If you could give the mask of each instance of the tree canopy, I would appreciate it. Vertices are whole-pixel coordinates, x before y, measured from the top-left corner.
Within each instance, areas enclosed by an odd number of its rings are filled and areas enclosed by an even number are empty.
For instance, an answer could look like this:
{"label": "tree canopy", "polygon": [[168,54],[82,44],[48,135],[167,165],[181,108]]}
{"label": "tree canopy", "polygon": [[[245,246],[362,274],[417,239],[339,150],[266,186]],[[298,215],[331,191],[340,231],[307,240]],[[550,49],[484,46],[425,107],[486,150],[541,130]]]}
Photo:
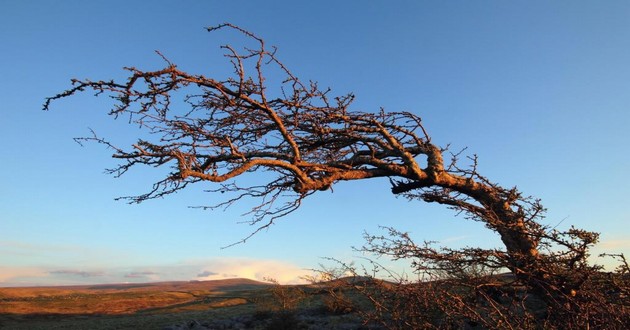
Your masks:
{"label": "tree canopy", "polygon": [[[222,80],[186,73],[164,58],[168,66],[158,71],[143,71],[133,67],[125,69],[131,73],[126,82],[73,80],[73,88],[47,99],[44,108],[48,109],[52,101],[86,90],[109,94],[117,103],[109,114],[115,117],[124,116],[150,133],[152,140],[140,139],[127,149],[112,145],[105,139],[95,135],[85,139],[104,143],[115,150],[113,157],[122,160],[121,164],[109,172],[121,175],[134,166],[170,166],[171,173],[157,182],[147,194],[130,197],[131,202],[138,202],[171,194],[193,183],[207,181],[221,184],[215,191],[239,193],[221,205],[230,204],[244,197],[259,197],[263,201],[253,211],[253,222],[267,221],[264,225],[296,209],[304,198],[318,191],[328,189],[337,182],[382,177],[390,177],[392,193],[447,205],[463,211],[500,233],[508,249],[535,255],[535,239],[523,237],[518,239],[510,232],[535,230],[538,226],[534,221],[543,209],[538,201],[525,198],[515,189],[504,189],[478,174],[475,167],[459,168],[456,154],[446,164],[443,155],[445,149],[433,144],[418,115],[408,112],[363,112],[350,109],[355,96],[348,94],[334,97],[330,89],[321,89],[315,81],[303,82],[277,59],[275,48],[267,49],[263,40],[252,33],[230,24],[224,24],[207,30],[228,28],[236,30],[257,43],[258,48],[238,50],[229,45],[223,46],[234,70],[233,77]],[[265,171],[273,173],[274,179],[261,186],[238,186],[230,181],[246,172]],[[266,70],[278,69],[285,76],[280,87],[266,85]],[[181,89],[186,91],[187,109],[172,106]],[[288,196],[282,203],[275,203],[279,198]],[[501,222],[511,222],[508,230]]]}

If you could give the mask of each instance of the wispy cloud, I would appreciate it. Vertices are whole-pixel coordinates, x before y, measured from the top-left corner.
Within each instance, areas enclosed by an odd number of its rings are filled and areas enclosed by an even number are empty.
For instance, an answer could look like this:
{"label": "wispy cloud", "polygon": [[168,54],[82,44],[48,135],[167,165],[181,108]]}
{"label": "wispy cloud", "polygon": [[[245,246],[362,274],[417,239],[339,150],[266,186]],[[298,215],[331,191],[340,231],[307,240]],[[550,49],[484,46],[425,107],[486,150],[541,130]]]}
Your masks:
{"label": "wispy cloud", "polygon": [[167,281],[212,280],[232,278],[245,278],[262,281],[270,277],[285,284],[304,283],[303,276],[311,275],[311,272],[293,264],[274,260],[265,260],[245,258],[216,258],[190,261],[184,263],[156,265],[149,267],[141,265],[132,268],[122,267],[101,267],[95,268],[87,267],[80,269],[53,267],[14,267],[6,266],[0,267],[0,286],[51,285],[79,285],[121,283],[133,283]]}
{"label": "wispy cloud", "polygon": [[203,271],[203,272],[198,274],[197,277],[208,277],[212,276],[219,275],[218,273],[209,271]]}
{"label": "wispy cloud", "polygon": [[124,275],[125,278],[149,278],[147,279],[155,278],[160,274],[152,271],[143,271],[141,272],[131,272]]}
{"label": "wispy cloud", "polygon": [[91,277],[101,277],[105,275],[105,273],[101,271],[90,271],[70,270],[52,270],[54,271],[49,271],[49,274],[56,275],[64,275],[77,276],[86,278]]}

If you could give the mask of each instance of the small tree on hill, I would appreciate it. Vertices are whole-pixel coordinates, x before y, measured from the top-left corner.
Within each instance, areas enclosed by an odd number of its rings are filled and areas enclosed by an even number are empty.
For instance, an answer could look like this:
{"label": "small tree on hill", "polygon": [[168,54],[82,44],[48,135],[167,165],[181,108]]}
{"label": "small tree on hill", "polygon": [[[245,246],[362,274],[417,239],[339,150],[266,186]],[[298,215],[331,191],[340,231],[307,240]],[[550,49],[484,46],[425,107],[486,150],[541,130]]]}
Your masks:
{"label": "small tree on hill", "polygon": [[[444,160],[446,149],[435,144],[417,115],[407,112],[362,112],[349,109],[355,97],[351,94],[334,96],[329,89],[322,89],[314,82],[301,81],[276,58],[275,48],[268,49],[263,40],[252,33],[231,24],[224,24],[207,30],[231,29],[241,34],[256,46],[240,50],[227,45],[222,47],[234,70],[233,77],[217,79],[185,72],[167,60],[164,69],[146,72],[131,66],[127,81],[72,80],[73,87],[46,100],[43,109],[48,109],[52,101],[89,90],[110,95],[117,103],[109,113],[115,118],[123,116],[149,133],[128,148],[122,148],[97,135],[84,139],[104,144],[114,149],[113,157],[121,160],[120,165],[109,172],[119,176],[135,166],[170,167],[170,173],[156,182],[146,194],[126,198],[136,203],[168,195],[199,182],[217,183],[214,192],[229,193],[225,201],[213,207],[225,207],[246,197],[259,198],[261,203],[252,209],[252,222],[260,230],[299,207],[303,199],[319,191],[328,189],[337,182],[386,177],[390,179],[392,193],[416,200],[445,205],[496,232],[505,246],[503,250],[470,249],[438,251],[401,241],[390,244],[372,246],[373,251],[398,258],[417,257],[443,267],[482,265],[496,269],[507,269],[552,310],[572,317],[583,316],[576,324],[594,322],[591,316],[602,312],[601,308],[582,308],[584,299],[590,299],[584,288],[599,268],[587,263],[588,249],[599,239],[597,234],[573,228],[565,232],[555,231],[539,223],[545,211],[539,200],[525,196],[515,188],[504,188],[478,173],[476,157],[469,166],[459,165],[457,153]],[[271,175],[265,184],[247,186],[237,185],[233,179],[247,173],[264,171]],[[267,69],[285,77],[276,85],[268,85]],[[175,106],[182,91],[188,108]]]}

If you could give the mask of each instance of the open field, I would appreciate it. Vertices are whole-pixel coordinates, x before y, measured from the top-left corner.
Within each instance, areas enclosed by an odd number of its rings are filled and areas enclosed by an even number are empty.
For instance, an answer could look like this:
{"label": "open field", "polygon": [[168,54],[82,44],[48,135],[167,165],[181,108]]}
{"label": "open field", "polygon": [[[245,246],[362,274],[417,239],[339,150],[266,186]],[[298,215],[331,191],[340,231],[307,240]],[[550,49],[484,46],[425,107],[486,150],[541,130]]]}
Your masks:
{"label": "open field", "polygon": [[[273,298],[271,284],[244,279],[231,279],[218,281],[206,281],[80,286],[13,288],[0,288],[0,329],[261,329],[268,328],[274,314],[268,312],[278,309]],[[310,294],[308,299],[301,302],[299,311],[302,315],[300,323],[301,328],[326,329],[355,329],[361,324],[354,315],[326,315],[319,294]]]}
{"label": "open field", "polygon": [[[223,317],[229,317],[232,312],[239,314],[255,308],[252,303],[255,295],[260,295],[268,284],[242,279],[236,280],[106,285],[61,287],[0,288],[0,328],[17,329],[78,329],[82,328],[115,329],[130,329],[134,328],[157,329],[203,317],[215,317],[219,313]],[[228,310],[224,307],[239,307]]]}

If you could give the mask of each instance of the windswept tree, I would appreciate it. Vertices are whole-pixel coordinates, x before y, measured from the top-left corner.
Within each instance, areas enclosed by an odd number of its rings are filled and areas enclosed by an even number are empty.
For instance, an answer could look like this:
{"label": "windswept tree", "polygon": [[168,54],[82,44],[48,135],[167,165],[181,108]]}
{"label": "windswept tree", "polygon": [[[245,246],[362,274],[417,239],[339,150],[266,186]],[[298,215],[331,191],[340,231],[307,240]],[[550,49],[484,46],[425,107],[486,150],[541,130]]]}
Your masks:
{"label": "windswept tree", "polygon": [[[154,72],[131,67],[127,81],[72,80],[73,87],[47,99],[43,109],[49,109],[52,101],[86,91],[109,95],[117,102],[109,114],[116,118],[122,116],[149,133],[128,147],[122,148],[95,134],[85,139],[104,144],[114,150],[113,157],[120,160],[119,166],[109,171],[116,175],[122,175],[131,168],[145,166],[170,168],[170,173],[158,180],[147,193],[127,198],[136,203],[172,194],[195,183],[210,182],[216,184],[212,191],[226,193],[227,198],[216,207],[228,206],[244,198],[254,198],[260,201],[252,210],[251,221],[259,230],[297,209],[306,197],[329,188],[338,182],[386,177],[390,180],[392,193],[416,200],[445,205],[496,232],[505,246],[503,250],[469,249],[450,256],[421,249],[401,249],[382,251],[397,257],[420,255],[435,261],[453,259],[462,264],[481,264],[509,270],[550,306],[574,312],[580,309],[578,302],[584,284],[598,268],[587,264],[588,248],[597,242],[597,234],[576,229],[559,233],[541,224],[544,209],[539,200],[525,196],[515,188],[504,188],[478,173],[475,159],[466,166],[458,165],[458,157],[433,142],[418,115],[408,112],[363,112],[350,109],[355,96],[349,94],[336,96],[328,89],[321,89],[316,82],[299,80],[276,56],[276,49],[267,47],[262,39],[250,32],[230,24],[223,24],[207,30],[230,29],[243,35],[253,47],[235,48],[228,45],[222,47],[233,68],[233,76],[219,79],[184,72],[165,58],[165,68]],[[233,180],[247,173],[265,171],[267,183],[242,186]],[[269,71],[284,76],[277,84],[269,85]]]}

